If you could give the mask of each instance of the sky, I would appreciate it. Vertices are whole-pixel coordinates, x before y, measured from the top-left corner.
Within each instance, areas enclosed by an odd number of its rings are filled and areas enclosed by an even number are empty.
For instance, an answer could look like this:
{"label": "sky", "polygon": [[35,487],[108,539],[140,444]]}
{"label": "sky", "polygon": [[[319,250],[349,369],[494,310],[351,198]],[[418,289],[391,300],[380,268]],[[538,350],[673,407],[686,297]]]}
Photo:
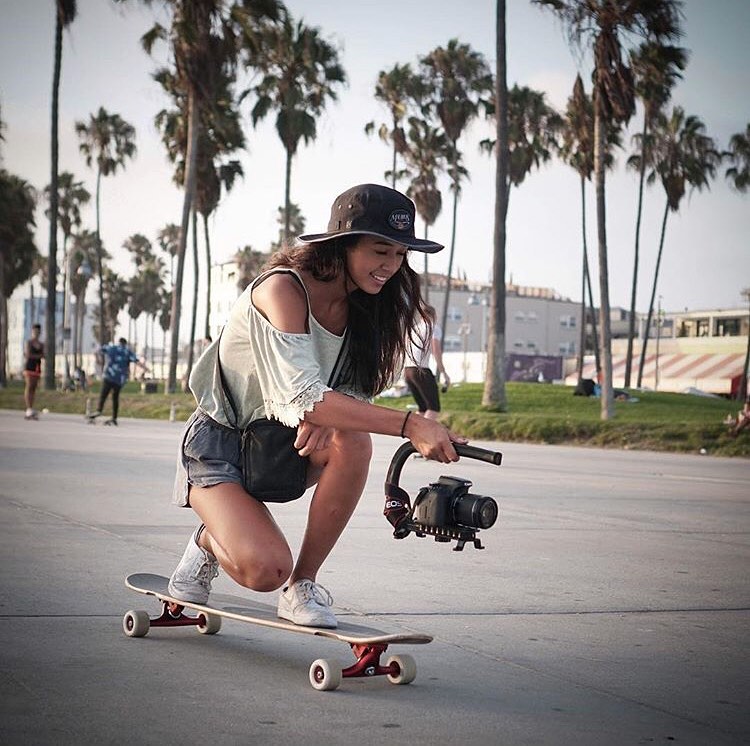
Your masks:
{"label": "sky", "polygon": [[[495,70],[495,3],[490,0],[467,0],[461,4],[418,0],[361,0],[355,6],[342,0],[286,0],[287,8],[338,47],[349,82],[319,121],[317,141],[300,149],[293,163],[291,199],[300,206],[308,232],[325,231],[332,199],[355,183],[384,182],[391,156],[388,146],[364,133],[365,123],[387,121],[387,111],[372,95],[379,72],[417,59],[454,38],[483,54]],[[148,8],[136,0],[116,5],[108,0],[78,0],[78,17],[64,35],[59,123],[60,171],[69,170],[94,194],[96,178],[80,154],[73,124],[103,107],[136,127],[138,154],[123,171],[102,181],[100,233],[118,271],[128,277],[133,271],[122,243],[130,234],[143,233],[155,244],[157,231],[169,222],[180,223],[182,198],[154,124],[154,115],[168,103],[151,76],[165,55],[147,56],[139,41],[156,19],[167,22],[159,1]],[[709,189],[686,196],[678,213],[669,214],[657,293],[666,312],[744,306],[741,291],[750,286],[750,197],[730,190],[722,168]],[[41,190],[50,181],[50,111],[54,42],[53,0],[0,1],[0,116],[5,124],[0,165]],[[750,2],[742,0],[686,0],[683,44],[690,52],[690,61],[671,101],[702,120],[720,150],[726,150],[731,134],[744,131],[750,119],[750,76],[745,47],[750,34]],[[581,203],[578,175],[557,160],[532,173],[511,193],[507,225],[507,279],[519,285],[548,287],[573,300],[580,297]],[[227,261],[245,244],[264,251],[278,237],[277,208],[283,204],[285,155],[271,119],[252,129],[247,101],[243,106],[247,151],[241,155],[245,176],[223,200],[211,220],[213,261]],[[569,48],[563,28],[552,14],[524,0],[507,0],[508,82],[544,91],[549,104],[563,110],[579,69],[588,82],[586,56]],[[471,179],[463,187],[457,215],[455,267],[470,280],[488,282],[493,265],[494,161],[479,153],[478,141],[492,134],[492,123],[477,119],[459,143]],[[626,146],[606,184],[610,304],[630,307],[638,175],[625,169],[631,135],[641,128],[640,108],[624,140]],[[665,201],[660,184],[647,189],[644,205],[637,310],[647,312]],[[446,176],[441,183],[444,208],[429,237],[450,245],[452,198]],[[598,298],[594,188],[587,197],[589,259],[593,266],[595,302]],[[49,227],[39,206],[35,242],[42,253],[47,254]],[[447,271],[448,248],[430,259],[430,271]],[[94,200],[83,215],[85,228],[95,228]],[[420,254],[412,264],[421,270]]]}

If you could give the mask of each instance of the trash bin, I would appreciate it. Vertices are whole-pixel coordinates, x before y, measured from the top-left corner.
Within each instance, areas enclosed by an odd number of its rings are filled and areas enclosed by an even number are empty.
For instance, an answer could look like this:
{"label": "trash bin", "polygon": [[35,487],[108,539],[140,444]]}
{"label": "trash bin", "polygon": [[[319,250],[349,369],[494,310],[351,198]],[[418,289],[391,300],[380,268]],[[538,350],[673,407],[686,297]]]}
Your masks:
{"label": "trash bin", "polygon": [[158,383],[155,381],[145,381],[141,383],[141,393],[150,394],[157,393],[158,387]]}

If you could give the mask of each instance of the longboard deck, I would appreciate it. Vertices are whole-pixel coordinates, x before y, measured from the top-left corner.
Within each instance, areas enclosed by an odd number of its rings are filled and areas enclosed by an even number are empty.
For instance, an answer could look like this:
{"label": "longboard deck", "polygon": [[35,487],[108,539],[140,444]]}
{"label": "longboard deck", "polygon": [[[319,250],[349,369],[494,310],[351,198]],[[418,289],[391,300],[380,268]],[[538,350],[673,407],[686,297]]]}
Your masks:
{"label": "longboard deck", "polygon": [[351,645],[392,644],[428,644],[434,639],[431,635],[420,633],[391,633],[375,628],[339,620],[339,626],[335,629],[299,626],[277,617],[275,608],[252,600],[224,594],[212,594],[209,604],[203,605],[182,601],[171,596],[167,590],[168,578],[159,575],[148,573],[136,573],[128,576],[125,581],[126,586],[134,591],[199,612],[239,621],[282,630],[332,639],[347,643]]}

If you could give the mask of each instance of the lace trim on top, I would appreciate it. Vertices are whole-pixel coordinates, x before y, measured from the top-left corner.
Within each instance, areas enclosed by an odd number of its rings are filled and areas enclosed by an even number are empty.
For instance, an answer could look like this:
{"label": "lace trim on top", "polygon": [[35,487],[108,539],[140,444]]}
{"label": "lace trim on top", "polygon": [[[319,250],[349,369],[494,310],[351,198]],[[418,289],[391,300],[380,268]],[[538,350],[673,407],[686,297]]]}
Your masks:
{"label": "lace trim on top", "polygon": [[323,400],[324,394],[332,389],[319,380],[309,386],[289,403],[283,403],[271,400],[264,400],[266,417],[275,419],[284,424],[291,427],[297,427],[300,421],[304,419],[305,413],[313,410],[315,404]]}

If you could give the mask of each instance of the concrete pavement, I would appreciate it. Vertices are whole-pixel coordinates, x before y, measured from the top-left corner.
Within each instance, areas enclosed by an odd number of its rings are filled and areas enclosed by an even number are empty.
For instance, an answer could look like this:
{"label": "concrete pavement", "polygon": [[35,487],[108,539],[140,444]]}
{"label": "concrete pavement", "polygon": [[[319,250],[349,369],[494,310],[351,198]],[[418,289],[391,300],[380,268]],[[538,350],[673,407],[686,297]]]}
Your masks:
{"label": "concrete pavement", "polygon": [[[132,607],[156,611],[156,604],[125,589],[122,578],[133,571],[171,572],[196,521],[190,511],[171,507],[169,497],[181,425],[175,423],[122,419],[119,428],[86,425],[80,417],[53,414],[27,423],[20,412],[0,411],[0,583],[0,741],[4,744],[174,744],[188,740],[225,744],[426,744],[436,742],[478,744],[737,744],[750,742],[750,572],[750,461],[707,457],[514,444],[476,443],[503,451],[505,463],[499,468],[465,460],[449,467],[410,459],[400,482],[410,494],[442,473],[472,478],[475,492],[494,496],[501,505],[498,524],[481,534],[486,550],[457,553],[429,538],[394,541],[383,515],[382,481],[398,438],[377,437],[370,479],[359,509],[318,579],[333,592],[338,615],[389,629],[426,631],[436,635],[431,645],[402,650],[416,657],[420,674],[410,687],[393,687],[384,680],[344,680],[338,692],[318,693],[307,684],[307,666],[317,657],[350,659],[345,645],[227,621],[217,637],[207,638],[190,629],[152,630],[145,639],[127,639],[121,632],[121,615]],[[308,499],[273,508],[293,547],[299,546]],[[240,592],[224,575],[214,585],[223,592]]]}

